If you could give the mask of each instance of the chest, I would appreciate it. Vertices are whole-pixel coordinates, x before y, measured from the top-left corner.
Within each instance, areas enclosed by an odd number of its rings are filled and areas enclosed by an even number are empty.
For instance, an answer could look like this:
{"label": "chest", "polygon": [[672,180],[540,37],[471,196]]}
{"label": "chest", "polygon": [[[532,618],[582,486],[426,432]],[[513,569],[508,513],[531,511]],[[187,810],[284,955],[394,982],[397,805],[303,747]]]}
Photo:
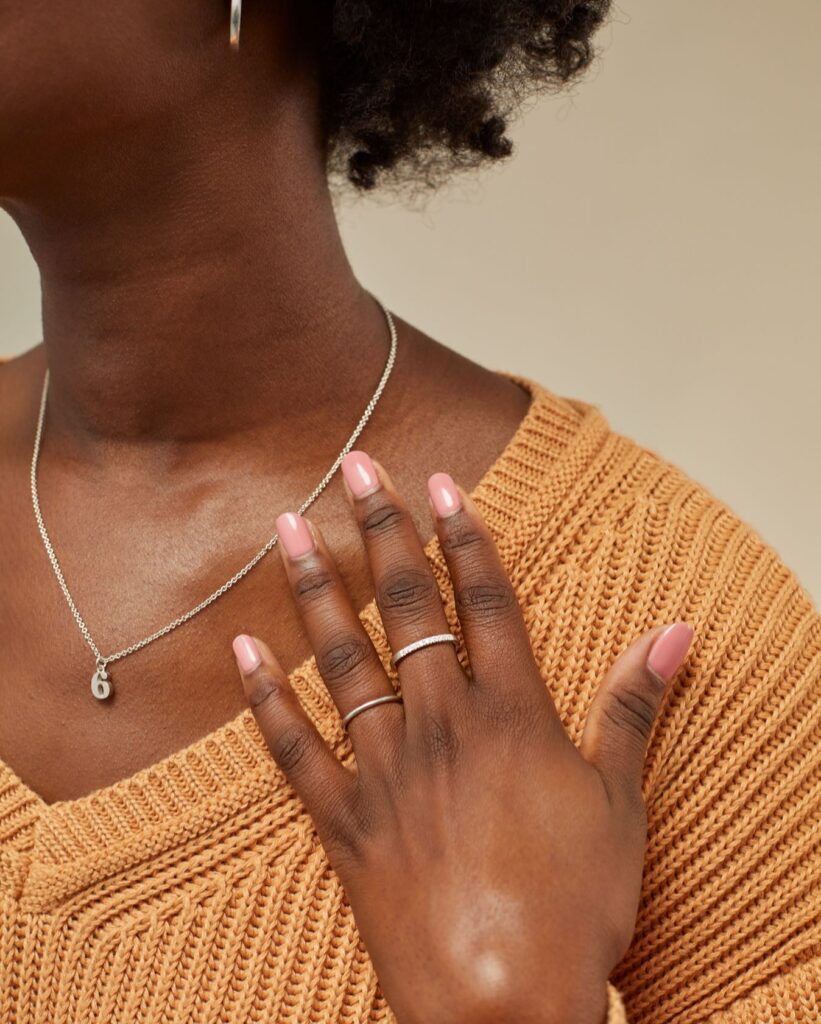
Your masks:
{"label": "chest", "polygon": [[[164,636],[107,666],[114,695],[106,701],[95,700],[90,687],[96,661],[61,591],[24,495],[18,492],[8,506],[30,513],[3,516],[0,560],[0,756],[45,801],[71,799],[121,779],[187,745],[238,715],[246,703],[231,651],[231,639],[241,631],[263,636],[289,671],[312,655],[292,604],[278,550],[271,550],[247,575],[197,615]],[[217,590],[252,558],[274,532],[275,509],[239,510],[229,502],[204,498],[204,507],[171,509],[165,518],[120,496],[116,501],[88,502],[85,516],[66,504],[65,516],[51,500],[54,545],[71,593],[93,639],[105,656],[138,642],[178,618]],[[367,604],[372,594],[368,568],[338,480],[311,510],[338,560],[357,611]],[[418,510],[421,529],[425,526],[425,512]]]}
{"label": "chest", "polygon": [[[0,451],[0,759],[47,802],[70,800],[124,779],[217,729],[245,709],[246,703],[231,650],[231,639],[241,631],[265,638],[287,672],[312,655],[295,612],[278,551],[270,551],[246,576],[184,624],[109,666],[114,697],[98,702],[90,692],[95,659],[61,591],[37,529],[29,491],[30,432],[6,424],[0,436],[18,438]],[[40,473],[42,512],[70,591],[97,647],[109,656],[162,629],[206,599],[248,563],[274,533],[276,515],[300,504],[328,467],[338,439],[312,437],[294,454],[277,441],[259,446],[251,456],[244,445],[210,451],[193,470],[190,457],[183,473],[171,460],[153,471],[109,457],[107,474],[49,449]],[[453,368],[437,374],[435,387],[425,379],[404,395],[402,411],[388,409],[366,444],[386,465],[410,509],[424,543],[434,534],[424,485],[428,473],[446,467],[468,490],[473,489],[519,427],[529,402],[526,392],[483,371]],[[360,610],[371,601],[373,590],[361,543],[338,473],[309,510],[337,561],[355,609]],[[441,417],[442,393],[462,396],[457,416]]]}

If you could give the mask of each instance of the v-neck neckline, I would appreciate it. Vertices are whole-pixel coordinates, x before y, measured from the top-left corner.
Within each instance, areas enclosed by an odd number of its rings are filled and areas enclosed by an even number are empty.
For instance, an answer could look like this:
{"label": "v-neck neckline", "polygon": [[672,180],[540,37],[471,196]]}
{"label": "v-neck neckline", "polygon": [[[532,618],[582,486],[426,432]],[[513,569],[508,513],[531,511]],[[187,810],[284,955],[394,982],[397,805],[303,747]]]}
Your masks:
{"label": "v-neck neckline", "polygon": [[[87,862],[89,878],[113,873],[127,865],[138,849],[145,850],[145,836],[157,832],[153,850],[168,849],[169,834],[217,828],[242,809],[267,798],[275,800],[285,784],[270,755],[249,708],[178,751],[126,777],[77,798],[47,803],[0,758],[0,887],[16,889],[15,870],[5,872],[19,856],[44,868],[40,898],[51,904],[61,891],[60,865],[72,864],[72,891],[77,891],[77,862]],[[532,503],[550,498],[555,507],[576,476],[580,462],[585,464],[602,443],[608,429],[602,414],[586,403],[560,398],[530,378],[504,371],[495,371],[531,394],[528,408],[505,446],[470,493],[499,543],[504,562],[511,566],[521,552],[511,530]],[[289,674],[289,680],[324,737],[344,759],[351,750],[311,654]],[[358,615],[386,663],[390,654],[373,597]],[[440,583],[445,584],[447,572],[435,535],[424,547]],[[562,469],[568,458],[576,458],[576,472]],[[541,474],[534,488],[534,468]]]}

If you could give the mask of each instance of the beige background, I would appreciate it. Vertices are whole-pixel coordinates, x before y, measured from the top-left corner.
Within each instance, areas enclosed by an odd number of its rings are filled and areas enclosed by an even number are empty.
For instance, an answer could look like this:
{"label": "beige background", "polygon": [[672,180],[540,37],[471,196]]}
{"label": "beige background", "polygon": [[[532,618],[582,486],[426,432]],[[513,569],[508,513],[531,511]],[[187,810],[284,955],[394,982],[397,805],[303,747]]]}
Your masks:
{"label": "beige background", "polygon": [[[421,212],[370,200],[346,203],[340,213],[348,249],[363,281],[401,315],[487,366],[525,372],[557,392],[599,404],[614,426],[681,465],[729,504],[776,548],[818,600],[821,596],[821,546],[818,541],[821,437],[819,296],[821,277],[821,4],[816,0],[782,0],[778,5],[731,0],[662,4],[655,0],[624,0],[599,38],[602,57],[572,94],[544,99],[527,111],[514,132],[518,152],[512,162],[442,192]],[[0,212],[0,354],[22,352],[40,339],[38,278],[27,249],[11,221]]]}

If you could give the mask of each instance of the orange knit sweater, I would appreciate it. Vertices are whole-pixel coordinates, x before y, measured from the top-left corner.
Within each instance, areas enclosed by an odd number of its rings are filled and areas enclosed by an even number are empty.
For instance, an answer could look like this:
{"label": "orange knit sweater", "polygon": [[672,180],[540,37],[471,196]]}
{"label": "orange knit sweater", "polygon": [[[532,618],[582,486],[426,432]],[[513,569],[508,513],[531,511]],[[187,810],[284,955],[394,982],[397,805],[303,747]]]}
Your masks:
{"label": "orange knit sweater", "polygon": [[[611,980],[609,1021],[643,1024],[819,1022],[820,1018],[818,764],[821,621],[797,581],[753,531],[679,470],[610,429],[596,408],[560,399],[532,381],[514,377],[533,394],[528,415],[473,494],[496,536],[522,605],[543,675],[572,738],[578,742],[597,685],[614,658],[641,632],[676,619],[687,619],[696,629],[692,654],[674,683],[654,732],[645,772],[649,827],[643,895],[632,947]],[[79,799],[47,806],[0,761],[0,1023],[5,1024],[211,1024],[392,1021],[353,921],[351,910],[304,811],[272,762],[248,710],[186,749],[123,781]],[[325,736],[344,759],[351,752],[312,659],[293,673],[292,682]],[[381,654],[389,656],[377,614],[372,604],[361,615]],[[427,548],[446,600],[450,595],[443,560],[435,540]]]}

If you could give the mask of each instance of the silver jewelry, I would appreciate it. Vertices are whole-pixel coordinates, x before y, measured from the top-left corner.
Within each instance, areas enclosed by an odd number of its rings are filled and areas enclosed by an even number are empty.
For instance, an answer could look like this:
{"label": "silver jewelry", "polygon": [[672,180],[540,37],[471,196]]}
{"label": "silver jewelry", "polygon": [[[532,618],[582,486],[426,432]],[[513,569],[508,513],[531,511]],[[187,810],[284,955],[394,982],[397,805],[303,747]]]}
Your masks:
{"label": "silver jewelry", "polygon": [[230,13],[229,36],[231,48],[238,51],[239,46],[241,11],[241,0],[231,0]]}
{"label": "silver jewelry", "polygon": [[346,714],[342,720],[342,725],[346,730],[353,719],[363,712],[372,708],[389,703],[403,703],[403,699],[400,694],[393,694],[374,699],[366,702],[356,707]]}
{"label": "silver jewelry", "polygon": [[[249,562],[216,590],[193,608],[148,636],[108,656],[103,655],[96,644],[71,595],[45,525],[40,506],[37,482],[37,470],[41,446],[50,373],[46,370],[41,399],[30,472],[31,494],[34,513],[42,540],[56,578],[77,625],[96,659],[96,669],[91,680],[92,695],[99,700],[106,700],[112,694],[112,683],[107,669],[108,665],[137,651],[182,625],[215,601],[248,574],[277,543],[279,534],[274,534]],[[387,322],[390,336],[390,349],[384,369],[376,388],[353,432],[330,468],[298,510],[301,515],[319,496],[329,483],[341,464],[343,458],[353,447],[372,414],[389,378],[395,362],[398,340],[395,324],[390,311],[377,299]]]}
{"label": "silver jewelry", "polygon": [[391,657],[391,664],[395,667],[403,658],[416,651],[432,645],[449,642],[456,646],[458,645],[458,640],[456,636],[451,633],[433,635],[419,639],[403,647]]}

